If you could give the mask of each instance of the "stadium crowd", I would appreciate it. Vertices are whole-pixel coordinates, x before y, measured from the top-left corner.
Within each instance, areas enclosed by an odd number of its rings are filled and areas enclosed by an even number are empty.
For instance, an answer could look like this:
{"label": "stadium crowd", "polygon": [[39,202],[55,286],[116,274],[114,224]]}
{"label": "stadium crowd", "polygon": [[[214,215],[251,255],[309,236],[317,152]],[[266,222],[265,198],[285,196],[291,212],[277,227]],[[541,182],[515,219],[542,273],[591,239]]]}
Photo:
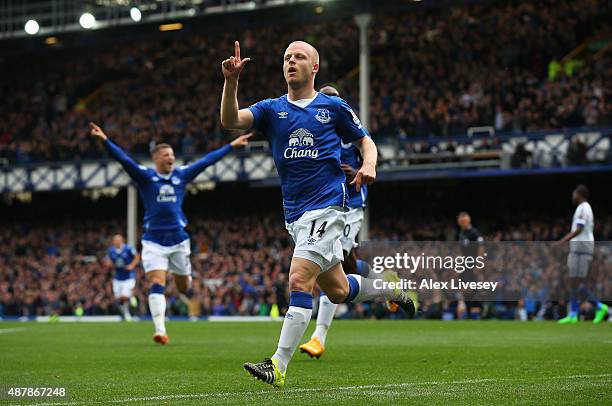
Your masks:
{"label": "stadium crowd", "polygon": [[[290,41],[300,37],[318,46],[321,56],[319,83],[339,81],[345,97],[357,108],[357,87],[354,68],[358,65],[357,28],[351,19],[343,18],[334,21],[258,27],[227,33],[227,27],[206,34],[192,33],[115,45],[112,49],[93,47],[75,50],[63,49],[14,61],[3,60],[0,89],[11,96],[0,100],[0,158],[7,158],[10,163],[94,159],[104,155],[102,148],[87,136],[87,122],[101,122],[111,137],[134,154],[148,154],[151,142],[170,142],[182,156],[218,147],[227,137],[217,119],[222,80],[218,63],[230,53],[234,39],[241,39],[243,55],[253,58],[241,80],[240,97],[242,105],[285,92],[279,53]],[[443,8],[413,7],[407,12],[375,13],[370,30],[372,61],[371,133],[377,138],[388,138],[405,142],[415,136],[464,134],[470,126],[493,125],[498,131],[518,131],[612,124],[610,57],[573,61],[570,69],[549,73],[549,68],[589,37],[611,35],[605,24],[610,15],[610,3],[590,0],[550,0],[480,3]]]}
{"label": "stadium crowd", "polygon": [[[117,313],[111,287],[113,270],[106,265],[104,260],[111,236],[123,227],[122,220],[95,220],[60,218],[54,221],[7,223],[0,231],[0,316],[71,315],[75,314],[98,315]],[[171,282],[169,286],[168,315],[203,316],[283,314],[288,305],[287,276],[293,245],[280,217],[268,212],[260,215],[217,215],[213,218],[199,217],[190,225],[193,245],[194,297],[188,304],[181,301]],[[507,281],[507,291],[512,297],[498,297],[487,304],[488,317],[515,318],[521,309],[533,316],[542,308],[536,303],[547,303],[549,310],[546,317],[554,318],[564,311],[561,305],[554,308],[543,296],[559,279],[560,269],[537,269],[543,264],[534,258],[525,255],[521,272],[513,273],[514,280]],[[372,219],[371,239],[377,241],[455,241],[457,230],[452,221],[424,217],[418,220],[386,216]],[[552,218],[514,222],[510,225],[502,224],[497,220],[480,219],[479,223],[488,241],[542,241],[559,239],[569,228],[568,221]],[[458,317],[457,301],[439,296],[429,297],[423,296],[421,318]],[[382,303],[341,306],[342,317],[360,318],[371,317],[390,317]],[[146,283],[142,268],[138,268],[135,292],[138,302],[135,314],[148,316]],[[612,241],[612,216],[596,222],[596,240]],[[612,281],[602,272],[596,272],[598,290],[610,293]]]}
{"label": "stadium crowd", "polygon": [[467,128],[475,126],[494,126],[497,131],[511,131],[518,133],[543,129],[554,129],[611,123],[609,60],[591,61],[567,75],[548,77],[548,63],[564,56],[593,32],[609,10],[600,3],[590,1],[562,2],[510,2],[492,6],[455,7],[442,18],[436,14],[424,17],[417,12],[376,18],[373,25],[372,112],[372,133],[404,139],[413,136],[465,134]]}

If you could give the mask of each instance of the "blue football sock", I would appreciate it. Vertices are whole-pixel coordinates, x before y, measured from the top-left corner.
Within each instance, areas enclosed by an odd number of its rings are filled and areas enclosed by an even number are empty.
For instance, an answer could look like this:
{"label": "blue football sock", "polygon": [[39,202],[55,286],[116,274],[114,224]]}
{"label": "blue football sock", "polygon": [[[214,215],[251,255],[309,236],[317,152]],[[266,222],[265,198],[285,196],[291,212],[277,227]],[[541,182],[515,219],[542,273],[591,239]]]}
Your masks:
{"label": "blue football sock", "polygon": [[356,297],[359,292],[360,288],[359,280],[357,278],[361,277],[360,276],[360,275],[356,275],[350,274],[346,276],[349,284],[349,292],[345,300],[346,303],[350,302]]}
{"label": "blue football sock", "polygon": [[592,292],[592,291],[585,286],[586,285],[581,285],[579,290],[586,299],[592,303],[598,308],[596,309],[601,309],[602,304]]}
{"label": "blue football sock", "polygon": [[577,317],[579,312],[579,302],[577,298],[577,289],[573,288],[572,288],[570,292],[570,311],[568,316],[571,317]]}

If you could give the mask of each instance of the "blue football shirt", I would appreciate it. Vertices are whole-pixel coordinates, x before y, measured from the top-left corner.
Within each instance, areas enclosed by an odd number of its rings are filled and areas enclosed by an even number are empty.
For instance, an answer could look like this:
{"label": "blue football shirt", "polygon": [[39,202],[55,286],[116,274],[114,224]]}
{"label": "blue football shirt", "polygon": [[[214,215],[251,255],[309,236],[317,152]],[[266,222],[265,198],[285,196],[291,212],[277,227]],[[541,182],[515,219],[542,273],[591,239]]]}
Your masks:
{"label": "blue football shirt", "polygon": [[207,167],[217,162],[230,152],[233,148],[229,144],[211,152],[192,164],[175,168],[171,173],[164,175],[158,173],[152,169],[137,163],[115,144],[107,139],[104,143],[109,152],[122,166],[137,185],[144,207],[144,231],[142,239],[166,246],[172,246],[180,243],[190,237],[184,230],[187,224],[187,220],[182,210],[182,206],[187,184]]}
{"label": "blue football shirt", "polygon": [[107,255],[113,264],[115,271],[114,275],[114,279],[119,280],[124,280],[131,279],[135,278],[135,270],[129,271],[124,268],[131,263],[134,259],[137,253],[135,249],[127,244],[125,244],[119,249],[117,249],[113,246],[108,249]]}
{"label": "blue football shirt", "polygon": [[[341,158],[341,163],[349,165],[357,171],[361,166],[359,149],[356,146],[350,143],[348,144],[342,143]],[[348,193],[348,208],[364,208],[368,192],[367,185],[362,184],[359,193],[357,190],[355,185],[347,185]]]}
{"label": "blue football shirt", "polygon": [[304,108],[288,101],[287,94],[275,99],[266,99],[249,107],[254,117],[254,128],[264,133],[270,142],[274,161],[281,180],[281,184],[286,223],[291,223],[297,220],[304,212],[332,206],[347,207],[347,195],[344,174],[340,166],[341,142],[349,143],[369,135],[349,105],[341,98],[317,93],[314,99]]}

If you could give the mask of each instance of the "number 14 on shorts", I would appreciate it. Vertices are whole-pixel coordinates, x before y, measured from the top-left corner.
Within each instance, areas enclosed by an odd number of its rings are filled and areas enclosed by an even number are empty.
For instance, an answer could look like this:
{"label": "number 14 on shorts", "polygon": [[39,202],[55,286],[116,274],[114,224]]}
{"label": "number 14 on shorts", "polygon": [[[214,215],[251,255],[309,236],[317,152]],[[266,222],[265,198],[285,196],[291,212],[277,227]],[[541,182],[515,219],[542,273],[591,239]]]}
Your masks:
{"label": "number 14 on shorts", "polygon": [[323,235],[326,229],[328,222],[326,221],[320,224],[320,225],[318,229],[316,229],[316,220],[312,220],[311,225],[310,236],[312,237],[315,233],[319,235],[318,236],[320,239]]}

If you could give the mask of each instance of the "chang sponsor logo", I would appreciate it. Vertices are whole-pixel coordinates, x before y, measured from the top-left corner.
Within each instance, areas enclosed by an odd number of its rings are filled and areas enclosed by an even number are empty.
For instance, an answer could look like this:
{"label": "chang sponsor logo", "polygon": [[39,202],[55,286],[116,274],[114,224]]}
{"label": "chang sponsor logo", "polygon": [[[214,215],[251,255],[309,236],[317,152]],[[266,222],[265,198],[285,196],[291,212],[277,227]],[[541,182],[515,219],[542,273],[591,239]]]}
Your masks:
{"label": "chang sponsor logo", "polygon": [[177,196],[176,196],[174,188],[170,185],[165,184],[160,187],[158,196],[157,197],[157,202],[164,203],[172,202],[173,203],[177,201]]}
{"label": "chang sponsor logo", "polygon": [[290,134],[288,144],[288,148],[285,149],[284,154],[284,158],[288,159],[297,158],[309,158],[316,159],[319,153],[319,149],[305,149],[301,147],[310,147],[314,146],[315,139],[312,133],[306,129],[300,128]]}

